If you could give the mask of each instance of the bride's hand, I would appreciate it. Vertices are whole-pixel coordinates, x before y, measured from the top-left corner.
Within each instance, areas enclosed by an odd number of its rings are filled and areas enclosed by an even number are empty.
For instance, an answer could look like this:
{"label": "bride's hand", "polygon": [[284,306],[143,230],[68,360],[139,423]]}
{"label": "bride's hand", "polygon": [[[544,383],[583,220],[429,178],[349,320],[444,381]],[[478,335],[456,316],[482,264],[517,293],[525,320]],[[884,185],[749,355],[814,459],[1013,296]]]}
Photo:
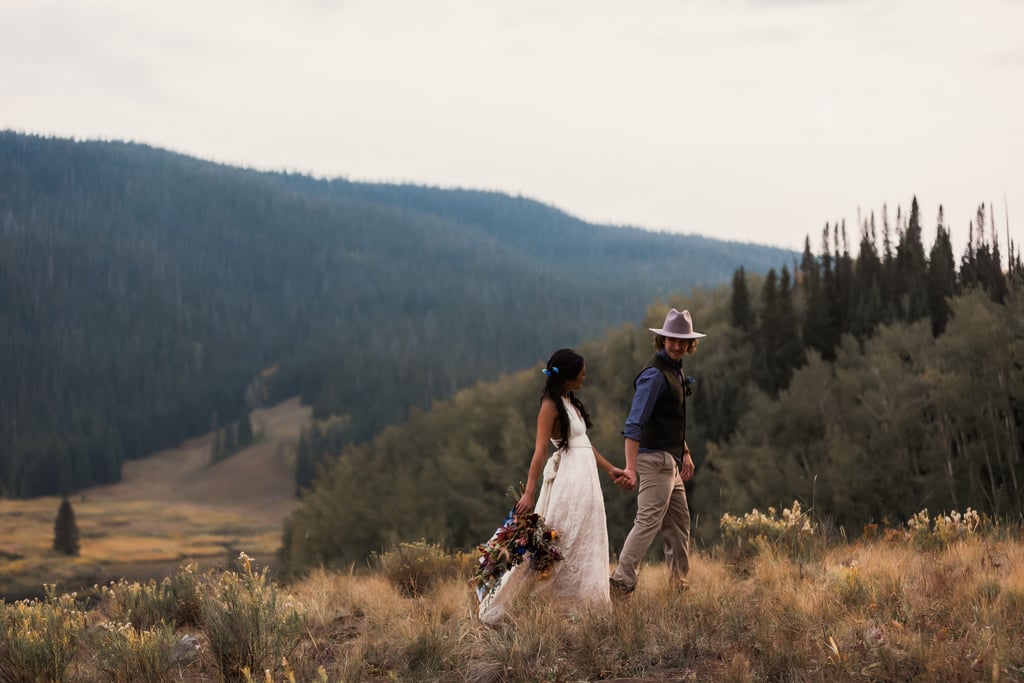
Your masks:
{"label": "bride's hand", "polygon": [[634,474],[626,470],[618,470],[614,478],[616,485],[626,490],[631,490],[635,487],[636,481]]}
{"label": "bride's hand", "polygon": [[516,514],[523,515],[531,513],[535,506],[535,500],[532,494],[524,492],[515,506]]}

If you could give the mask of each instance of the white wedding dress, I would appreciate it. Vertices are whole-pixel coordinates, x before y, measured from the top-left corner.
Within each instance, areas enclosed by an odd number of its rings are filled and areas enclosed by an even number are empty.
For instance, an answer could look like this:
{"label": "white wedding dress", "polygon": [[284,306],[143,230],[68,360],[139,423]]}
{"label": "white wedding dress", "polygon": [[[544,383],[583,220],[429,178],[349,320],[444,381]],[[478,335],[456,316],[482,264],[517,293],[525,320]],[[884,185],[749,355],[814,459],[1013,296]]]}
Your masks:
{"label": "white wedding dress", "polygon": [[498,623],[513,600],[530,595],[544,595],[562,601],[589,606],[610,606],[609,581],[609,552],[605,510],[596,461],[582,417],[567,398],[562,398],[571,422],[567,448],[557,450],[548,458],[535,510],[543,517],[546,524],[558,532],[562,560],[554,563],[552,571],[543,578],[530,568],[528,559],[505,574],[497,588],[482,599],[478,614],[482,622],[489,624]]}

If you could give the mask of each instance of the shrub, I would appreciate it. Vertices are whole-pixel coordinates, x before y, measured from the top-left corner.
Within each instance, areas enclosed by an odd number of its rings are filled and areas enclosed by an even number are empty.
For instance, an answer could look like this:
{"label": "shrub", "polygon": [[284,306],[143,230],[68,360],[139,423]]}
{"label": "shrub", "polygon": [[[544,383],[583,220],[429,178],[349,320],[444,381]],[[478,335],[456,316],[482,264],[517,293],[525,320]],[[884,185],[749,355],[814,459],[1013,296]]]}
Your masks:
{"label": "shrub", "polygon": [[968,507],[964,514],[954,511],[947,515],[938,515],[932,520],[926,508],[915,514],[907,524],[911,540],[917,548],[924,550],[940,550],[959,540],[963,540],[976,535],[987,522],[987,518]]}
{"label": "shrub", "polygon": [[201,599],[199,582],[195,565],[189,564],[181,567],[180,571],[158,583],[154,579],[144,584],[122,580],[101,588],[104,613],[113,620],[129,622],[137,629],[146,630],[162,623],[181,626],[195,624],[199,621]]}
{"label": "shrub", "polygon": [[209,587],[207,598],[201,602],[202,625],[209,641],[214,663],[225,680],[244,680],[247,672],[257,672],[277,666],[293,649],[305,626],[304,613],[289,600],[281,602],[277,586],[268,580],[266,567],[259,574],[254,570],[251,558],[241,552],[239,559],[240,571],[225,571],[216,583]]}
{"label": "shrub", "polygon": [[96,636],[100,669],[115,683],[132,683],[139,682],[154,683],[175,680],[173,653],[175,642],[174,628],[164,622],[147,629],[136,629],[129,623],[120,624],[110,622],[103,625]]}
{"label": "shrub", "polygon": [[55,586],[45,586],[46,596],[44,600],[26,600],[10,604],[0,603],[0,680],[4,683],[26,681],[64,681],[64,673],[82,642],[87,624],[86,614],[75,604],[75,594],[56,595]]}
{"label": "shrub", "polygon": [[465,562],[462,557],[449,555],[440,547],[422,540],[414,543],[402,543],[388,551],[375,557],[375,562],[381,573],[407,597],[416,597],[426,594],[438,583],[447,578],[458,577],[465,572]]}
{"label": "shrub", "polygon": [[196,564],[190,563],[181,566],[178,572],[164,581],[171,601],[170,616],[174,625],[181,626],[198,625],[201,619],[202,593]]}
{"label": "shrub", "polygon": [[816,528],[808,514],[803,512],[799,502],[794,501],[792,507],[783,510],[781,518],[777,514],[775,508],[769,507],[767,516],[756,509],[740,518],[725,513],[721,519],[720,524],[723,538],[722,545],[727,563],[745,563],[768,548],[789,556],[792,561],[808,561],[813,553]]}

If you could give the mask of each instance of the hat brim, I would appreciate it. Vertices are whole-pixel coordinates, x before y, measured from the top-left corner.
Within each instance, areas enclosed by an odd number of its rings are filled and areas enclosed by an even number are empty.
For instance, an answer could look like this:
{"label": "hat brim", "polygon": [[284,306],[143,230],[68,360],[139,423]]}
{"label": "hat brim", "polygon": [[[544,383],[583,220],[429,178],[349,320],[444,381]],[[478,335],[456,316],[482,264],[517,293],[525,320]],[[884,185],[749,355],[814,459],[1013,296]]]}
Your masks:
{"label": "hat brim", "polygon": [[706,337],[706,334],[694,332],[688,334],[684,333],[679,333],[673,332],[663,329],[648,328],[650,331],[662,336],[680,339],[696,339]]}

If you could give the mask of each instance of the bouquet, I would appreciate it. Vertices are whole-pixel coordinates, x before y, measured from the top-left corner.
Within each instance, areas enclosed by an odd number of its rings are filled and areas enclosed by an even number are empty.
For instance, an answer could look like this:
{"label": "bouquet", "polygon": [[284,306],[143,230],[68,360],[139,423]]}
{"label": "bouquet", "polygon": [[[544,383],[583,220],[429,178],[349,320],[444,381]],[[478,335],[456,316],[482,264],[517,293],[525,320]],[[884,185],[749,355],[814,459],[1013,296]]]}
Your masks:
{"label": "bouquet", "polygon": [[518,516],[513,508],[488,542],[476,547],[480,554],[479,565],[472,580],[475,585],[478,599],[482,600],[496,589],[504,575],[513,567],[521,563],[529,556],[530,567],[544,578],[549,574],[555,562],[563,559],[557,544],[558,533],[546,525],[542,517],[537,512]]}

